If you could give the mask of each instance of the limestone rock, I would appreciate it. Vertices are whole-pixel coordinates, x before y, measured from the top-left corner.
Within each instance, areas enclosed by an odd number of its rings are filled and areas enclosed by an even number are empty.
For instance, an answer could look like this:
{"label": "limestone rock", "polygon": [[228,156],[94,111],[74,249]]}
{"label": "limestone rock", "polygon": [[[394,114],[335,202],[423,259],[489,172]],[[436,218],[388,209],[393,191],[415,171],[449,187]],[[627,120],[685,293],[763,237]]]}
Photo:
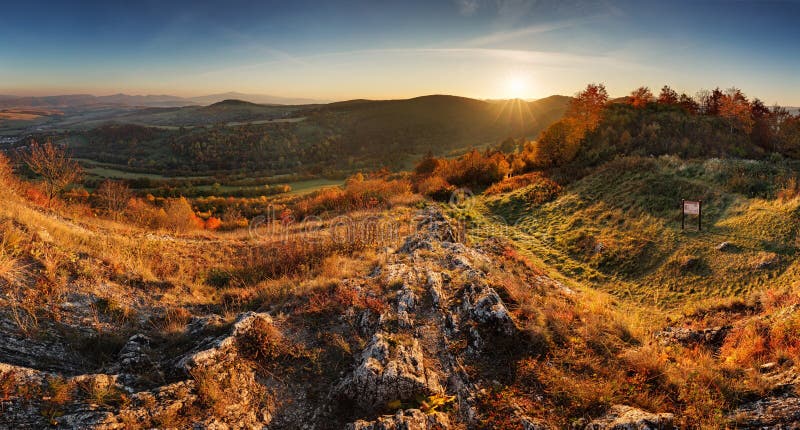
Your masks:
{"label": "limestone rock", "polygon": [[771,397],[755,401],[741,406],[727,417],[732,426],[738,428],[756,428],[761,429],[765,428],[778,429],[795,429],[800,428],[800,397],[788,396],[782,397]]}
{"label": "limestone rock", "polygon": [[717,346],[721,345],[732,327],[730,326],[720,326],[709,328],[696,330],[687,328],[677,327],[669,327],[660,332],[655,335],[662,345],[675,344],[686,346],[700,345]]}
{"label": "limestone rock", "polygon": [[403,411],[399,411],[394,415],[381,417],[373,421],[366,421],[360,420],[347,425],[347,430],[446,430],[450,428],[448,417],[441,413],[426,414],[418,409],[410,409]]}
{"label": "limestone rock", "polygon": [[584,428],[587,430],[664,430],[673,428],[673,424],[674,416],[669,413],[650,413],[633,407],[622,405],[613,405],[605,416],[592,421]]}
{"label": "limestone rock", "polygon": [[470,283],[465,286],[462,304],[464,310],[468,312],[475,321],[491,326],[501,333],[507,335],[511,335],[517,332],[517,327],[504,303],[495,290],[488,286],[478,283]]}
{"label": "limestone rock", "polygon": [[377,333],[362,353],[359,364],[350,377],[344,379],[340,384],[340,391],[346,397],[353,400],[363,409],[370,410],[381,408],[393,401],[414,399],[418,395],[425,395],[443,392],[437,376],[425,368],[422,350],[416,339],[400,339],[384,333]]}

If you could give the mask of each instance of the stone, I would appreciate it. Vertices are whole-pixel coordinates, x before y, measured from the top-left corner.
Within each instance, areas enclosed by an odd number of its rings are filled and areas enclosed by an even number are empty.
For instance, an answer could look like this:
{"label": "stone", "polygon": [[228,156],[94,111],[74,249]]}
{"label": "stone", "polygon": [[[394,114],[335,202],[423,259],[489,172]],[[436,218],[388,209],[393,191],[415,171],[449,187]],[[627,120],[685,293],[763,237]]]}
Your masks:
{"label": "stone", "polygon": [[742,405],[729,415],[727,417],[732,427],[739,428],[753,428],[762,429],[766,428],[783,429],[797,429],[800,422],[800,398],[792,395],[788,395],[783,397],[770,397],[762,399]]}
{"label": "stone", "polygon": [[655,335],[661,345],[678,344],[684,346],[703,345],[717,347],[721,345],[732,327],[730,326],[720,326],[703,329],[693,329],[678,327],[668,327]]}
{"label": "stone", "polygon": [[651,413],[632,407],[624,405],[613,405],[607,413],[602,417],[592,421],[584,428],[587,430],[660,430],[673,429],[674,414],[666,413]]}
{"label": "stone", "polygon": [[350,376],[342,381],[339,386],[342,394],[367,411],[382,408],[392,401],[413,399],[419,395],[427,395],[443,392],[436,375],[425,368],[423,354],[417,339],[399,339],[388,334],[379,332],[375,334],[361,355],[359,364]]}
{"label": "stone", "polygon": [[512,335],[518,331],[516,325],[502,300],[494,289],[485,285],[477,283],[470,283],[465,287],[462,305],[463,309],[471,315],[472,319],[480,323],[494,327],[499,332],[505,335]]}
{"label": "stone", "polygon": [[733,244],[729,242],[725,241],[724,241],[715,247],[717,251],[726,252],[732,251],[736,250],[737,247]]}
{"label": "stone", "polygon": [[348,424],[346,430],[446,430],[450,428],[449,420],[445,414],[439,413],[426,414],[418,409],[408,409],[410,410],[400,411],[393,415],[380,417],[373,421],[367,421],[361,420]]}

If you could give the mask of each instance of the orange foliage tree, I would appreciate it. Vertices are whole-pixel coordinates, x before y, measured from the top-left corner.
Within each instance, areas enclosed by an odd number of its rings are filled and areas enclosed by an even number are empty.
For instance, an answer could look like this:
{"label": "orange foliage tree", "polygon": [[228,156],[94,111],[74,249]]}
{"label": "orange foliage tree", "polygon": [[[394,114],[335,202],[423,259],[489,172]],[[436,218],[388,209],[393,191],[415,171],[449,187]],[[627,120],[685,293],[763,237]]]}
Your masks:
{"label": "orange foliage tree", "polygon": [[753,120],[751,116],[751,107],[749,102],[740,89],[734,88],[729,88],[723,95],[720,100],[719,107],[719,115],[729,121],[731,133],[738,130],[748,134],[752,131],[753,125]]}
{"label": "orange foliage tree", "polygon": [[674,105],[678,104],[679,98],[678,93],[669,86],[665,84],[662,88],[657,101],[659,104],[668,105]]}
{"label": "orange foliage tree", "polygon": [[580,92],[573,98],[563,119],[552,125],[543,132],[532,147],[532,153],[526,155],[532,167],[550,167],[567,163],[575,157],[580,149],[581,142],[586,135],[596,129],[602,119],[603,112],[609,98],[606,90],[603,84],[589,84],[586,89]]}
{"label": "orange foliage tree", "polygon": [[22,154],[22,158],[31,170],[42,178],[42,188],[50,204],[57,195],[71,184],[79,180],[82,175],[82,170],[79,164],[71,159],[65,148],[61,146],[57,146],[48,141],[42,145],[33,140],[28,151]]}
{"label": "orange foliage tree", "polygon": [[637,90],[632,91],[629,97],[629,103],[635,108],[642,108],[646,107],[649,103],[653,101],[654,97],[652,93],[648,87],[644,86],[636,89]]}

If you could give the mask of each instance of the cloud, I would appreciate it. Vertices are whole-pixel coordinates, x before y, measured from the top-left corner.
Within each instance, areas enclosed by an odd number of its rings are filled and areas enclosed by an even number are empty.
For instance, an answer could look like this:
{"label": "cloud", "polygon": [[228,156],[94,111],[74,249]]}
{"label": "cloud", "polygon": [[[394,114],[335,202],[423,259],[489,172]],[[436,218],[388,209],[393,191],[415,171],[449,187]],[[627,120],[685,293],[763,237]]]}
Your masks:
{"label": "cloud", "polygon": [[465,41],[465,44],[473,46],[483,46],[495,44],[510,40],[514,40],[536,34],[544,33],[573,26],[575,25],[575,21],[563,21],[557,22],[532,25],[527,27],[513,30],[499,31]]}
{"label": "cloud", "polygon": [[459,9],[459,13],[466,16],[470,16],[474,14],[479,7],[479,0],[455,0],[456,5]]}

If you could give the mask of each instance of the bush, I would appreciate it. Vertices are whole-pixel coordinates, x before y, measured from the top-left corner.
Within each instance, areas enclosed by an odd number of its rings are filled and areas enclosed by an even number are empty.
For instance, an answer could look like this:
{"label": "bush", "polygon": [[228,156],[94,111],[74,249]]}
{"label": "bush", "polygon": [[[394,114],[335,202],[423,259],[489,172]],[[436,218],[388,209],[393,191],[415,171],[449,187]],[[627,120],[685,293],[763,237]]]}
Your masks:
{"label": "bush", "polygon": [[16,188],[16,181],[13,174],[13,169],[10,160],[2,153],[0,153],[0,184],[4,190],[8,190],[10,188]]}
{"label": "bush", "polygon": [[166,214],[163,227],[164,227],[176,232],[185,232],[204,227],[202,221],[195,214],[189,201],[182,197],[180,198],[168,201],[164,209]]}
{"label": "bush", "polygon": [[151,228],[158,228],[166,224],[167,215],[163,208],[158,208],[139,198],[131,198],[128,202],[125,212],[125,217],[132,222],[138,225]]}
{"label": "bush", "polygon": [[413,196],[411,182],[405,179],[388,180],[383,178],[365,178],[360,173],[347,180],[344,188],[333,187],[320,190],[302,199],[294,205],[294,212],[299,219],[328,212],[342,212],[367,209],[383,209],[390,208],[395,202],[410,201],[410,199],[400,199],[401,196]]}
{"label": "bush", "polygon": [[218,218],[212,216],[208,218],[205,222],[204,227],[207,230],[215,230],[219,229],[222,225],[222,221]]}
{"label": "bush", "polygon": [[416,186],[418,192],[427,197],[437,200],[444,201],[449,199],[455,189],[455,187],[449,183],[443,178],[439,176],[430,176],[432,177],[425,178],[419,181]]}
{"label": "bush", "polygon": [[553,181],[545,177],[540,172],[534,172],[526,174],[510,177],[489,187],[484,193],[487,195],[493,195],[505,193],[532,185],[536,185],[537,190],[535,194],[539,195],[537,203],[549,200],[560,192],[561,187]]}

